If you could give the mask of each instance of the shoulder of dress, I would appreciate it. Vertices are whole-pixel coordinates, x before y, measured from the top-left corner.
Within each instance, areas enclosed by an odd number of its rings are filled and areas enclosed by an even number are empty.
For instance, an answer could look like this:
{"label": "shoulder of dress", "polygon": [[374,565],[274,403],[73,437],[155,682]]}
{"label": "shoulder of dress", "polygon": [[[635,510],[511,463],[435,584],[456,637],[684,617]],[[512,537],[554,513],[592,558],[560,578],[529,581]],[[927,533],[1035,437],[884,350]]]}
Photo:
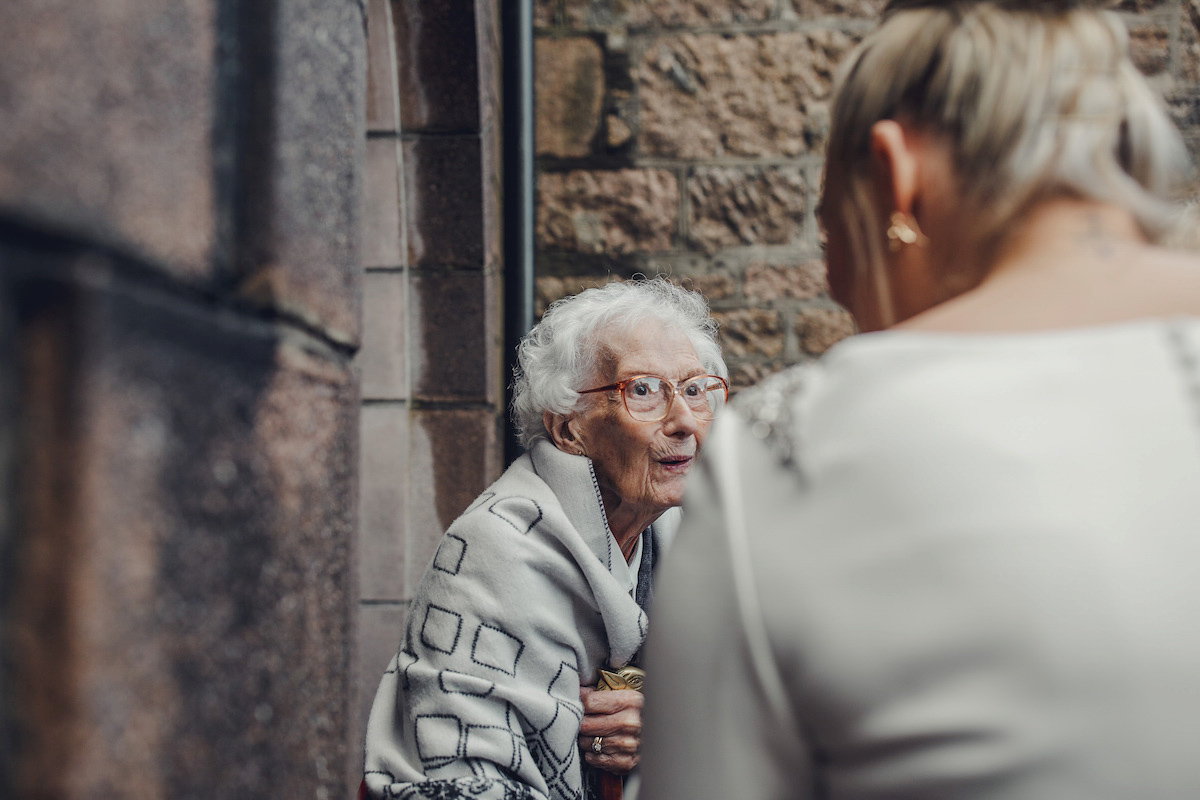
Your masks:
{"label": "shoulder of dress", "polygon": [[731,403],[751,435],[764,442],[784,466],[796,468],[800,441],[799,425],[800,421],[799,401],[811,388],[820,369],[816,361],[791,367],[768,377],[758,384],[739,393]]}

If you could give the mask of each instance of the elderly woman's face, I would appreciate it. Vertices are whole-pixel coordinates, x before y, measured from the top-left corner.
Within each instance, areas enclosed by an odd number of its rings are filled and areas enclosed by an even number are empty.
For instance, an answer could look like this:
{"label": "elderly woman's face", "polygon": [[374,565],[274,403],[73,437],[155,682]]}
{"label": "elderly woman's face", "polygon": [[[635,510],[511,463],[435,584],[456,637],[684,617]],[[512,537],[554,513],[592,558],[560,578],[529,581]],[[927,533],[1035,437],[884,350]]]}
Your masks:
{"label": "elderly woman's face", "polygon": [[[608,508],[615,499],[622,511],[655,514],[682,503],[685,479],[711,426],[711,420],[699,420],[677,396],[671,404],[667,418],[654,422],[635,421],[625,410],[620,391],[593,394],[575,420],[575,430],[586,455],[591,458]],[[611,330],[603,339],[616,358],[609,373],[596,376],[598,385],[613,383],[641,374],[661,375],[676,384],[707,372],[684,333],[652,321],[630,329]]]}

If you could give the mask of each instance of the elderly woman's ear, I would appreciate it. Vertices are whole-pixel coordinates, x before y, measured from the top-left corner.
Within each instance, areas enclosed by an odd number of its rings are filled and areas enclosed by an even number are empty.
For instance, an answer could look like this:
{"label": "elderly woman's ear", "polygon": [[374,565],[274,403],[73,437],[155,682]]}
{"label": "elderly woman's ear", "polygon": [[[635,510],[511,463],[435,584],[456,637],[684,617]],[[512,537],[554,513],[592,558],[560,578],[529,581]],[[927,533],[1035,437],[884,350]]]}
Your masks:
{"label": "elderly woman's ear", "polygon": [[560,450],[567,453],[578,455],[586,455],[586,451],[577,431],[578,417],[573,414],[566,415],[545,411],[543,415],[543,424],[553,444]]}

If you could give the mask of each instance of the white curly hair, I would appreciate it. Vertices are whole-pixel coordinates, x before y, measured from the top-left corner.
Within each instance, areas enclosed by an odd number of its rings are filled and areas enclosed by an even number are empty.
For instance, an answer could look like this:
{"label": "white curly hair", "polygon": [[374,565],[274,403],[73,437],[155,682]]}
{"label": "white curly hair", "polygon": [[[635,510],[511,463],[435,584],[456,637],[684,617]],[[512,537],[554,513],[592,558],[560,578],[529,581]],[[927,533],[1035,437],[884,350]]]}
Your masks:
{"label": "white curly hair", "polygon": [[626,327],[645,321],[655,321],[680,331],[688,338],[704,368],[711,373],[727,378],[728,374],[717,339],[717,324],[709,315],[706,300],[698,292],[682,289],[663,277],[611,283],[560,299],[549,306],[540,321],[522,340],[518,348],[518,363],[513,372],[512,418],[522,445],[528,449],[536,440],[548,436],[542,421],[544,412],[566,414],[576,409],[581,398],[580,389],[598,373],[598,361],[606,351],[598,337],[613,323]]}

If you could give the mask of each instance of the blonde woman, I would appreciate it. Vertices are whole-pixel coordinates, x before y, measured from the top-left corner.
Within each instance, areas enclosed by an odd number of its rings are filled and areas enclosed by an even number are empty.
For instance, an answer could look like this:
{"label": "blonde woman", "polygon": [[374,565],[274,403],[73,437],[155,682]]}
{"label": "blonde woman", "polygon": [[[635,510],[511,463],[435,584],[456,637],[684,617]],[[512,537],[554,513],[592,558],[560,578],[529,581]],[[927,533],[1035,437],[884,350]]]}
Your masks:
{"label": "blonde woman", "polygon": [[688,491],[683,528],[659,582],[646,670],[657,677],[646,707],[642,796],[656,800],[755,798],[1014,798],[1200,798],[1200,296],[1200,258],[1165,246],[1188,229],[1173,199],[1189,164],[1177,133],[1128,56],[1126,32],[1118,18],[1092,2],[894,2],[846,65],[835,102],[822,207],[831,287],[866,332],[837,345],[818,366],[784,374],[745,395],[715,428]]}

